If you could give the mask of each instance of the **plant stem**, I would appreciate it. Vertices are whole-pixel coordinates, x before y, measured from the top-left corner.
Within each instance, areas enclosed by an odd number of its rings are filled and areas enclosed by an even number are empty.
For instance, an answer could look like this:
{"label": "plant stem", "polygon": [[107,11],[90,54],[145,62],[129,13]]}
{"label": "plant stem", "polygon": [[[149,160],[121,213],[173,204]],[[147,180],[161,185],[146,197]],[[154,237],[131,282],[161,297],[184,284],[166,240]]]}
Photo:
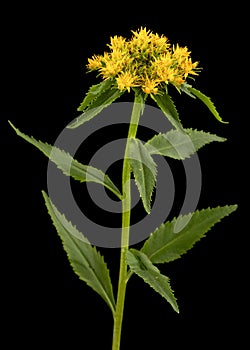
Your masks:
{"label": "plant stem", "polygon": [[135,138],[138,126],[140,116],[143,110],[144,104],[144,100],[142,95],[136,91],[135,96],[131,117],[130,124],[123,163],[122,182],[122,186],[123,194],[124,198],[122,202],[122,224],[121,243],[120,266],[118,288],[117,298],[116,309],[114,316],[113,341],[112,350],[119,350],[120,348],[121,335],[124,306],[126,290],[127,276],[127,269],[126,256],[129,245],[130,222],[131,202],[131,195],[130,180],[131,172],[129,163],[128,154],[129,142],[131,138]]}

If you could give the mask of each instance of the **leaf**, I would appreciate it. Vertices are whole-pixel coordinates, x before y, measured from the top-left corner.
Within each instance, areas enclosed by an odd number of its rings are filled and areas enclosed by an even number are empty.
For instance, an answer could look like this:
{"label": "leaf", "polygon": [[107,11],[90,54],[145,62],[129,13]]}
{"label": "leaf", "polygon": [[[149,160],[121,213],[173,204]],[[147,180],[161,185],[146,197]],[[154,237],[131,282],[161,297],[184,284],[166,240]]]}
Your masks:
{"label": "leaf", "polygon": [[45,192],[43,191],[43,195],[47,209],[55,227],[62,241],[64,250],[65,250],[70,263],[74,271],[79,277],[83,281],[100,295],[107,303],[113,313],[115,312],[115,303],[109,271],[103,258],[97,251],[95,247],[91,246],[87,239],[76,228],[71,222],[67,221],[64,215],[59,212]]}
{"label": "leaf", "polygon": [[101,94],[106,90],[110,88],[113,83],[111,79],[107,79],[98,84],[94,85],[91,86],[83,101],[80,105],[77,110],[79,111],[83,111]]}
{"label": "leaf", "polygon": [[44,143],[26,135],[21,132],[10,122],[9,122],[13,129],[16,131],[17,135],[21,137],[36,147],[46,155],[65,175],[70,176],[77,180],[81,182],[94,182],[103,185],[111,191],[120,199],[122,199],[122,196],[120,192],[107,175],[106,175],[100,170],[94,167],[81,164],[76,160],[68,153],[62,150],[57,147]]}
{"label": "leaf", "polygon": [[168,119],[172,125],[178,129],[182,129],[181,121],[180,121],[178,112],[170,96],[166,93],[162,94],[164,95],[153,95],[151,96],[165,115]]}
{"label": "leaf", "polygon": [[184,83],[180,86],[180,90],[184,92],[191,97],[195,99],[196,99],[196,95],[195,97],[189,90],[190,87],[192,87],[191,85],[185,82],[186,83]]}
{"label": "leaf", "polygon": [[137,186],[145,209],[148,214],[150,211],[150,204],[153,191],[156,181],[156,175],[157,171],[155,162],[154,161],[146,148],[140,140],[131,137],[129,144],[129,149],[128,153],[130,166],[135,178],[135,181]]}
{"label": "leaf", "polygon": [[135,249],[131,249],[127,251],[127,262],[130,267],[131,271],[135,273],[140,277],[165,299],[168,301],[176,312],[179,313],[179,311],[176,299],[170,286],[169,279],[167,276],[162,275],[156,266],[154,266],[145,254]]}
{"label": "leaf", "polygon": [[209,97],[208,97],[204,94],[198,90],[192,87],[188,87],[189,92],[190,92],[198,98],[207,106],[210,111],[214,116],[217,120],[223,123],[227,123],[229,122],[224,122],[217,111],[215,106]]}
{"label": "leaf", "polygon": [[152,233],[142,248],[141,251],[148,256],[152,263],[166,263],[178,259],[185,253],[194,246],[194,244],[198,241],[217,223],[223,218],[237,209],[237,204],[228,206],[204,209],[200,211],[198,210],[192,213],[174,218],[171,222],[167,222],[163,224]]}
{"label": "leaf", "polygon": [[173,129],[168,132],[164,134],[160,133],[156,135],[145,144],[145,146],[148,150],[150,154],[158,154],[181,160],[189,157],[202,147],[210,142],[215,141],[222,142],[226,140],[226,139],[203,131],[199,131],[190,129],[176,130]]}
{"label": "leaf", "polygon": [[66,127],[68,128],[75,128],[90,120],[97,115],[105,108],[107,107],[118,98],[123,94],[123,92],[114,87],[110,87],[110,88],[103,91],[101,90],[100,92],[97,96],[84,112],[79,116],[76,119],[76,120],[71,123]]}

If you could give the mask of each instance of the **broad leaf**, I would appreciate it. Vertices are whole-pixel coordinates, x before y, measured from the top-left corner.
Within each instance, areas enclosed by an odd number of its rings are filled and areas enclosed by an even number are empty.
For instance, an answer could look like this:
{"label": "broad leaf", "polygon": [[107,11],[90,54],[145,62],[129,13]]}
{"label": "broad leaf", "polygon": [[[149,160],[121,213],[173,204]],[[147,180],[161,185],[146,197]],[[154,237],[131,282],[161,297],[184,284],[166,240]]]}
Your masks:
{"label": "broad leaf", "polygon": [[86,238],[66,219],[64,215],[59,212],[45,192],[43,192],[45,203],[54,225],[61,239],[69,261],[74,271],[79,277],[83,281],[100,295],[106,302],[114,314],[115,310],[115,303],[109,271],[103,258],[97,251],[95,247],[91,246]]}
{"label": "broad leaf", "polygon": [[152,233],[142,248],[141,251],[148,256],[152,263],[164,263],[172,261],[179,258],[190,249],[192,248],[194,244],[198,241],[217,223],[222,219],[237,209],[237,204],[228,206],[204,209],[200,211],[198,210],[193,213],[181,216],[163,224]]}
{"label": "broad leaf", "polygon": [[36,147],[46,155],[65,175],[70,176],[77,180],[81,182],[94,182],[103,185],[111,191],[120,199],[122,199],[122,196],[120,192],[107,175],[105,175],[102,171],[91,166],[84,165],[75,160],[70,154],[62,150],[57,147],[36,140],[32,137],[27,136],[14,127],[12,123],[9,122],[13,129],[16,131],[17,135],[21,137]]}
{"label": "broad leaf", "polygon": [[138,275],[140,277],[148,284],[158,293],[170,303],[174,310],[178,313],[179,311],[176,299],[170,286],[169,279],[168,277],[161,274],[157,267],[152,264],[152,263],[145,254],[135,249],[130,249],[127,253],[127,262],[130,267],[131,271]]}
{"label": "broad leaf", "polygon": [[172,125],[178,129],[182,129],[182,127],[178,112],[170,96],[166,93],[162,94],[164,95],[153,95],[151,96],[165,115],[168,119]]}
{"label": "broad leaf", "polygon": [[227,139],[202,131],[192,130],[193,129],[175,130],[173,129],[166,133],[156,135],[145,144],[145,146],[151,154],[158,154],[181,160],[189,157],[193,154],[199,149],[205,145],[213,141],[217,141],[221,142]]}
{"label": "broad leaf", "polygon": [[110,88],[100,92],[98,95],[81,115],[76,118],[76,120],[71,123],[66,127],[70,128],[75,128],[90,120],[97,115],[105,108],[107,107],[118,98],[122,95],[121,91],[115,87],[110,87]]}
{"label": "broad leaf", "polygon": [[203,102],[208,108],[210,111],[214,116],[217,120],[223,123],[229,123],[223,121],[215,107],[215,106],[209,97],[208,97],[203,93],[196,89],[192,87],[188,87],[188,91],[190,92]]}
{"label": "broad leaf", "polygon": [[149,214],[150,210],[150,206],[153,190],[155,186],[156,180],[156,175],[157,171],[155,162],[152,158],[147,149],[140,140],[132,138],[130,139],[128,156],[129,156],[129,161],[135,180],[137,186],[145,209]]}
{"label": "broad leaf", "polygon": [[79,111],[83,111],[99,96],[106,90],[110,88],[112,88],[111,87],[113,83],[111,79],[107,79],[98,84],[94,85],[91,86],[83,101],[80,105],[77,110]]}

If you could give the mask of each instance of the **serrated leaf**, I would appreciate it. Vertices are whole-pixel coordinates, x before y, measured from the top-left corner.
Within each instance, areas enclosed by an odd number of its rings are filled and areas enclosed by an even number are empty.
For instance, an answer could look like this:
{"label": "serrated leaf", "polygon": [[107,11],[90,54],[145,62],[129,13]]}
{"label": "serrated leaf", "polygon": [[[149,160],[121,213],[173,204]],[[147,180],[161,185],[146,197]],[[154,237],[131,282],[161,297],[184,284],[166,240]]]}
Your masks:
{"label": "serrated leaf", "polygon": [[107,79],[98,84],[94,85],[91,86],[88,91],[83,101],[80,105],[77,110],[79,111],[83,111],[99,96],[106,90],[110,88],[112,88],[111,87],[113,83],[111,79]]}
{"label": "serrated leaf", "polygon": [[182,127],[178,112],[170,96],[166,93],[165,93],[161,95],[160,94],[151,96],[158,106],[162,111],[168,119],[172,125],[178,129],[182,129]]}
{"label": "serrated leaf", "polygon": [[221,142],[226,140],[226,139],[203,131],[199,131],[191,129],[175,130],[173,129],[168,132],[164,134],[160,133],[156,135],[145,144],[145,146],[151,154],[158,154],[181,160],[189,157],[205,145],[211,142],[216,141]]}
{"label": "serrated leaf", "polygon": [[223,123],[227,123],[229,122],[224,122],[217,111],[215,106],[211,100],[210,97],[207,96],[203,93],[196,89],[192,87],[188,87],[188,90],[205,104],[217,120]]}
{"label": "serrated leaf", "polygon": [[167,222],[163,224],[152,233],[142,248],[141,251],[148,256],[152,263],[166,263],[178,259],[185,253],[194,246],[194,244],[198,241],[217,223],[222,219],[237,209],[237,204],[228,206],[204,209],[200,211],[198,210],[192,213],[174,218],[171,222]]}
{"label": "serrated leaf", "polygon": [[188,85],[186,82],[184,83],[180,86],[180,90],[184,92],[191,97],[195,99],[196,99],[196,96],[195,96],[191,93],[189,89],[192,87],[189,83]]}
{"label": "serrated leaf", "polygon": [[152,264],[152,263],[145,254],[135,249],[130,249],[127,253],[127,262],[130,267],[131,271],[138,275],[140,277],[165,299],[168,301],[176,312],[179,313],[179,311],[176,299],[170,286],[169,279],[168,277],[161,274],[157,267]]}
{"label": "serrated leaf", "polygon": [[129,151],[128,153],[130,166],[132,171],[134,175],[135,181],[137,186],[145,209],[149,214],[151,206],[150,206],[153,190],[155,186],[157,169],[154,161],[146,148],[140,140],[132,138],[129,142]]}
{"label": "serrated leaf", "polygon": [[26,135],[18,130],[11,122],[9,122],[13,129],[16,131],[17,135],[21,137],[36,147],[46,155],[65,175],[70,176],[76,180],[83,182],[94,182],[103,185],[111,191],[120,199],[122,199],[122,196],[120,192],[107,175],[106,175],[100,170],[94,167],[81,164],[76,160],[67,152],[56,147],[35,139]]}
{"label": "serrated leaf", "polygon": [[67,220],[64,215],[60,213],[45,192],[42,192],[48,212],[57,231],[62,241],[64,250],[65,250],[70,263],[74,271],[79,277],[82,280],[102,297],[108,305],[113,313],[115,312],[115,302],[108,268],[102,257],[95,247],[91,246],[86,238],[76,228],[72,223]]}
{"label": "serrated leaf", "polygon": [[110,87],[110,88],[100,92],[98,95],[92,102],[86,110],[71,123],[66,127],[69,128],[76,128],[83,124],[84,123],[90,120],[97,115],[105,108],[107,107],[124,93],[117,88],[115,87]]}

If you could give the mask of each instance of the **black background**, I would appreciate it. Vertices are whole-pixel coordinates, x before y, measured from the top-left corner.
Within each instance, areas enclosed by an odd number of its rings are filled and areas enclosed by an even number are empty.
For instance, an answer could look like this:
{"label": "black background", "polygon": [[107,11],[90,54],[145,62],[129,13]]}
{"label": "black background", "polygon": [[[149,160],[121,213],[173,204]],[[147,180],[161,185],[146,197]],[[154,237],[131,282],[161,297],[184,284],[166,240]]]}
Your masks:
{"label": "black background", "polygon": [[[112,316],[102,299],[74,275],[44,206],[41,190],[46,189],[46,174],[47,160],[40,152],[17,137],[7,123],[10,119],[21,131],[52,144],[60,131],[77,115],[76,109],[90,86],[97,82],[94,74],[85,74],[86,59],[94,54],[103,53],[111,35],[131,36],[130,30],[135,30],[142,26],[167,36],[173,44],[187,45],[192,52],[193,60],[198,60],[203,69],[194,86],[212,98],[223,119],[230,124],[220,124],[200,103],[181,96],[176,96],[176,101],[184,126],[205,130],[227,138],[228,142],[211,144],[199,152],[203,178],[201,197],[198,208],[236,203],[240,208],[218,225],[184,257],[159,269],[170,277],[180,308],[180,315],[176,314],[164,300],[137,277],[132,278],[127,291],[121,349],[180,348],[184,345],[201,349],[205,346],[219,346],[238,345],[243,339],[247,301],[245,297],[245,281],[248,276],[245,271],[248,228],[243,216],[243,193],[247,195],[248,187],[246,180],[248,150],[245,141],[247,112],[244,108],[245,88],[248,68],[247,53],[244,48],[245,21],[243,8],[235,7],[220,8],[202,5],[196,10],[192,4],[170,6],[165,3],[148,3],[135,8],[135,4],[119,3],[115,5],[94,3],[87,6],[66,3],[57,7],[36,2],[36,5],[21,5],[2,9],[1,40],[1,116],[2,192],[2,264],[3,320],[9,346],[17,345],[35,349],[37,345],[89,349],[111,349]],[[110,269],[116,292],[119,250],[101,249]]]}

